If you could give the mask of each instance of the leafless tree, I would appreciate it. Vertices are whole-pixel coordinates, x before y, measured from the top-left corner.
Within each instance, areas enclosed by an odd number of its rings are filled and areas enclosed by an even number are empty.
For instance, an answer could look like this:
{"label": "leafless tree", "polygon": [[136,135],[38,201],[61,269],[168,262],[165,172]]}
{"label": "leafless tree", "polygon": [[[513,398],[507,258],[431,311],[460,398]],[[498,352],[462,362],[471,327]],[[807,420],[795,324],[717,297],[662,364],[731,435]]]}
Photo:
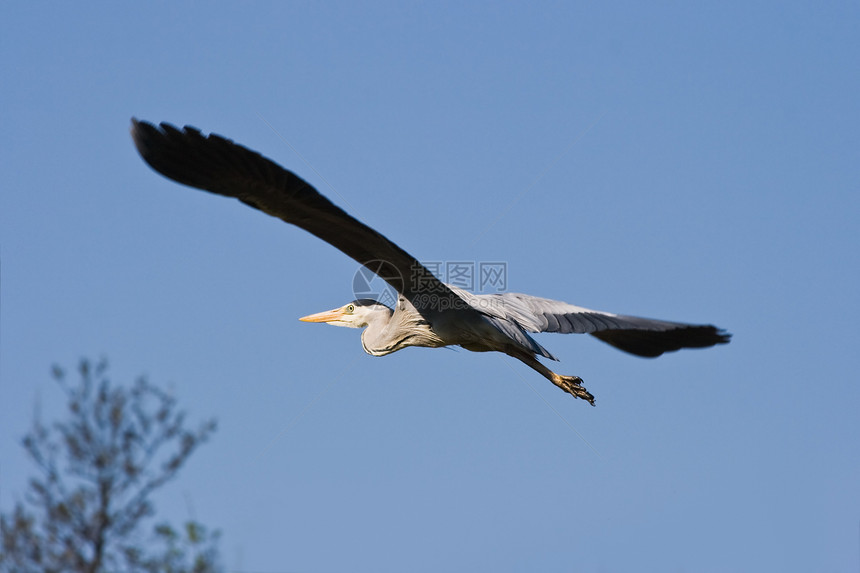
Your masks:
{"label": "leafless tree", "polygon": [[184,412],[178,410],[175,398],[140,377],[130,388],[112,384],[107,375],[107,363],[82,360],[79,366],[80,383],[68,385],[64,371],[55,366],[52,374],[66,394],[68,410],[66,419],[46,426],[38,416],[22,444],[39,471],[29,482],[27,492],[10,513],[0,514],[0,573],[72,572],[91,573],[128,572],[207,573],[221,570],[217,548],[218,536],[192,520],[178,528],[165,523],[150,525],[155,512],[152,494],[176,476],[193,452],[210,438],[216,427],[214,419],[203,422],[193,430],[187,429]]}

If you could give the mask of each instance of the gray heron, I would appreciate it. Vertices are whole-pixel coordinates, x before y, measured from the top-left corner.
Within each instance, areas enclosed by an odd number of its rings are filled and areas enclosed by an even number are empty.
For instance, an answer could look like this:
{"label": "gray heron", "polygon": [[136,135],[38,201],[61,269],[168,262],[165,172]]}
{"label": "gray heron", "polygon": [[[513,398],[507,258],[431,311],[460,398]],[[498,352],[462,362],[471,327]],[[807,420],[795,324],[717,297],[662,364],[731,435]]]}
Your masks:
{"label": "gray heron", "polygon": [[623,351],[642,357],[655,357],[684,348],[701,348],[728,343],[731,335],[714,326],[665,321],[597,311],[554,300],[516,293],[474,294],[440,281],[419,261],[378,232],[349,215],[298,176],[252,150],[215,134],[205,135],[190,125],[180,129],[164,122],[158,126],[132,118],[131,134],[139,154],[155,171],[179,183],[232,198],[303,229],[334,246],[387,282],[398,294],[393,308],[373,299],[358,299],[336,309],[306,316],[299,320],[363,329],[361,340],[364,351],[374,356],[383,356],[409,346],[437,347],[458,346],[474,352],[498,351],[522,361],[561,389],[594,405],[594,396],[586,390],[580,377],[556,374],[539,361],[539,357],[558,360],[530,336],[530,332],[587,333]]}

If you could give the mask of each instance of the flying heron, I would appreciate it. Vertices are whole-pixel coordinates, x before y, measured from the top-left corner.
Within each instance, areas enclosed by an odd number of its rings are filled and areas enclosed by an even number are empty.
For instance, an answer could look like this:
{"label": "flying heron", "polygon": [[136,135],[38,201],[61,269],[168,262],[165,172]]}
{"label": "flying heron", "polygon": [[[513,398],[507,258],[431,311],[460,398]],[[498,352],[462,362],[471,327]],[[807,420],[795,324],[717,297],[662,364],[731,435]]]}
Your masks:
{"label": "flying heron", "polygon": [[594,396],[586,390],[580,377],[556,374],[540,362],[538,357],[558,360],[528,334],[538,332],[587,333],[623,351],[646,358],[685,348],[701,348],[730,342],[730,334],[711,325],[697,325],[614,314],[529,295],[506,292],[478,295],[441,282],[420,262],[378,232],[344,212],[301,178],[254,151],[215,134],[205,135],[193,127],[177,128],[164,122],[158,126],[132,118],[131,133],[139,154],[154,170],[179,183],[229,197],[303,229],[334,246],[390,284],[399,296],[393,308],[372,299],[359,299],[335,309],[303,317],[299,320],[363,329],[361,343],[368,355],[383,356],[409,346],[440,347],[456,345],[475,352],[498,351],[522,361],[561,389],[594,405]]}

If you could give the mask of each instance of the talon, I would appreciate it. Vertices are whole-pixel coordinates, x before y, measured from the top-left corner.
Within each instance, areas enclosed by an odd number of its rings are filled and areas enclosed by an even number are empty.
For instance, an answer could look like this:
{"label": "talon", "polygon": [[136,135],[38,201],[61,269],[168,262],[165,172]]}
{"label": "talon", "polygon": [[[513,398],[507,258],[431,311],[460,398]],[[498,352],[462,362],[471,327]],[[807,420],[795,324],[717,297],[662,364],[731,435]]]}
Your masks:
{"label": "talon", "polygon": [[568,376],[556,375],[552,380],[558,387],[575,397],[582,399],[588,402],[593,406],[595,405],[595,400],[593,395],[582,386],[583,380],[577,376]]}
{"label": "talon", "polygon": [[583,385],[583,379],[577,376],[566,376],[555,373],[539,362],[535,357],[525,353],[517,352],[507,352],[512,356],[520,360],[532,368],[540,373],[559,388],[577,398],[583,399],[588,402],[593,406],[595,405],[595,398]]}

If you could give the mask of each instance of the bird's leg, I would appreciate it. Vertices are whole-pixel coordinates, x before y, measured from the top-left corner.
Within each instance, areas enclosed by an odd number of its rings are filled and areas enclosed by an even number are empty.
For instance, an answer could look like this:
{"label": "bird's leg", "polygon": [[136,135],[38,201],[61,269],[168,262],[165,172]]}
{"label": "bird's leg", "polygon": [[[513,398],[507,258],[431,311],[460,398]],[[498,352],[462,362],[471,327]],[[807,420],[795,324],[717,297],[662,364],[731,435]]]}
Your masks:
{"label": "bird's leg", "polygon": [[541,374],[564,391],[578,398],[586,400],[593,406],[595,405],[595,397],[582,386],[582,379],[577,376],[567,376],[558,374],[550,370],[533,356],[526,353],[515,352],[510,354]]}

